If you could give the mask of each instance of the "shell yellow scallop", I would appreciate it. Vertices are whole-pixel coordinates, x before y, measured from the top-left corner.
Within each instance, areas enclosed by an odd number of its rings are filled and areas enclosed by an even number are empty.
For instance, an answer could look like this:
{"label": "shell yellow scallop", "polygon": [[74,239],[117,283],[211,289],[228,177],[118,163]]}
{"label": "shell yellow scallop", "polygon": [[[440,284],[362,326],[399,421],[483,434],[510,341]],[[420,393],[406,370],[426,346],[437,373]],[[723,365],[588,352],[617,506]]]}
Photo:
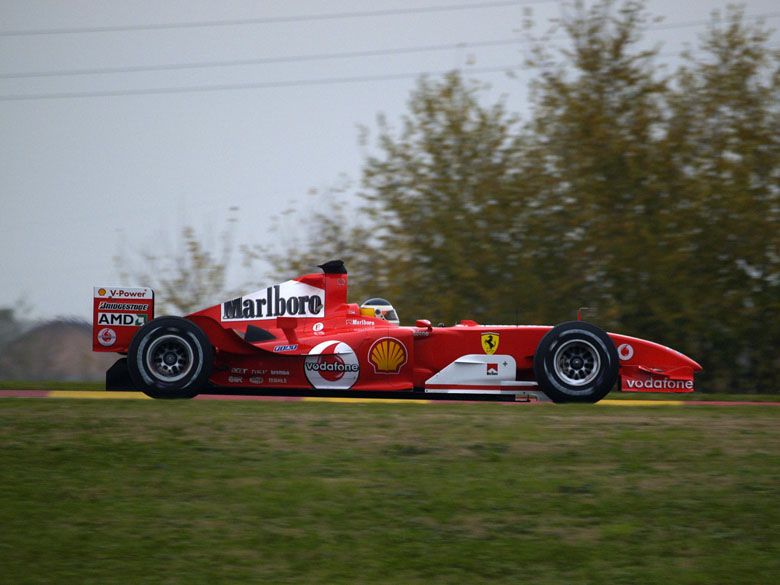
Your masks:
{"label": "shell yellow scallop", "polygon": [[376,341],[369,351],[369,361],[373,366],[376,373],[398,373],[407,360],[407,353],[403,344],[398,340],[394,338],[383,338]]}

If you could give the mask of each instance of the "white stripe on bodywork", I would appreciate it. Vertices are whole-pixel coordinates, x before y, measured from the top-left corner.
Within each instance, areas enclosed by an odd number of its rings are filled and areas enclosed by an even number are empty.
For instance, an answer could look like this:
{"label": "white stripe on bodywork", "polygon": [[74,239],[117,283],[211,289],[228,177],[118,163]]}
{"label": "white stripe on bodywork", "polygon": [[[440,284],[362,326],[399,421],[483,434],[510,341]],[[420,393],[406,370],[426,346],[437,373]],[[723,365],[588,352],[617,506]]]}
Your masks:
{"label": "white stripe on bodywork", "polygon": [[[516,361],[512,356],[503,354],[488,355],[484,354],[467,354],[456,359],[426,381],[426,387],[430,385],[446,386],[471,385],[480,385],[493,386],[500,385],[506,382],[516,382]],[[495,369],[488,366],[495,365]],[[496,371],[489,375],[489,371]]]}

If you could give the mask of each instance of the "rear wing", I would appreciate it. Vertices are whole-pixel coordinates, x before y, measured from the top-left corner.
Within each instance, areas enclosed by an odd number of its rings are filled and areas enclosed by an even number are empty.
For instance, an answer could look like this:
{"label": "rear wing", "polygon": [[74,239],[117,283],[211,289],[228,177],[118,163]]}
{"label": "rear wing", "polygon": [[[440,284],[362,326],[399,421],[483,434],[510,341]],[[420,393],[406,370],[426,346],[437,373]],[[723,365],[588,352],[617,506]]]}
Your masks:
{"label": "rear wing", "polygon": [[93,294],[93,351],[126,353],[137,330],[154,317],[154,291],[147,287],[130,288],[126,287],[94,287]]}

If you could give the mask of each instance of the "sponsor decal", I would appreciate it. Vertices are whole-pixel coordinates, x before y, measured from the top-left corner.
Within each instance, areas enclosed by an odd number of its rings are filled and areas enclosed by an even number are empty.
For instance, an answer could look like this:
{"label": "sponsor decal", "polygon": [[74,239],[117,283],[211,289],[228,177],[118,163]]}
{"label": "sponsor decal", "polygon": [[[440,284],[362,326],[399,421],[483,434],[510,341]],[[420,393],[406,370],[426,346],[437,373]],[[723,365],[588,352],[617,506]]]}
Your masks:
{"label": "sponsor decal", "polygon": [[147,315],[145,314],[117,313],[98,313],[98,318],[97,325],[123,326],[143,326],[147,321]]}
{"label": "sponsor decal", "polygon": [[494,355],[499,345],[499,334],[495,333],[481,333],[481,343],[484,353],[490,355]]}
{"label": "sponsor decal", "polygon": [[694,382],[691,380],[675,380],[651,378],[641,380],[633,379],[625,379],[627,389],[665,390],[694,390]]}
{"label": "sponsor decal", "polygon": [[290,344],[288,345],[278,345],[273,348],[274,353],[275,352],[280,352],[293,351],[297,349],[298,348],[298,344]]}
{"label": "sponsor decal", "polygon": [[369,320],[361,319],[350,319],[352,320],[348,320],[348,324],[356,326],[371,326],[371,327],[375,326],[375,322]]}
{"label": "sponsor decal", "polygon": [[267,370],[261,370],[253,369],[238,367],[233,367],[229,369],[230,374],[235,374],[245,376],[249,375],[254,376],[261,376],[267,373]]}
{"label": "sponsor decal", "polygon": [[498,363],[486,363],[486,375],[489,376],[497,376],[499,372],[498,367]]}
{"label": "sponsor decal", "polygon": [[315,332],[321,332],[324,328],[324,324],[321,322],[317,322],[312,326],[312,330]]}
{"label": "sponsor decal", "polygon": [[116,332],[110,328],[103,328],[98,332],[97,337],[98,342],[104,347],[108,347],[112,346],[116,342],[117,336]]}
{"label": "sponsor decal", "polygon": [[304,372],[310,384],[316,389],[348,389],[352,387],[359,377],[360,367],[358,359],[354,351],[347,343],[331,340],[320,343],[311,350],[304,361]]}
{"label": "sponsor decal", "polygon": [[149,304],[144,302],[134,303],[120,303],[108,301],[100,301],[98,305],[98,310],[107,311],[148,311],[149,307]]}
{"label": "sponsor decal", "polygon": [[348,372],[359,372],[359,365],[345,363],[343,359],[338,354],[333,354],[333,359],[330,359],[331,356],[325,355],[319,356],[317,360],[310,360],[306,362],[306,370],[308,371],[336,373],[335,378],[341,378],[343,373]]}
{"label": "sponsor decal", "polygon": [[153,294],[152,289],[148,288],[109,288],[101,287],[93,289],[95,296],[99,298],[135,299],[153,299]]}
{"label": "sponsor decal", "polygon": [[239,376],[229,376],[228,378],[228,382],[231,383],[243,383],[243,377]]}
{"label": "sponsor decal", "polygon": [[368,360],[372,364],[375,373],[390,374],[398,374],[401,368],[407,361],[407,352],[404,344],[395,338],[388,337],[379,339],[373,343],[368,352]]}
{"label": "sponsor decal", "polygon": [[268,383],[282,384],[286,384],[288,379],[284,378],[280,378],[270,377],[268,379]]}
{"label": "sponsor decal", "polygon": [[261,320],[282,317],[322,317],[324,313],[324,290],[296,281],[288,281],[281,284],[272,286],[222,303],[222,321]]}
{"label": "sponsor decal", "polygon": [[624,344],[619,345],[617,349],[619,357],[621,361],[625,361],[629,360],[633,357],[634,353],[634,349],[631,345],[627,343],[622,343]]}
{"label": "sponsor decal", "polygon": [[253,376],[249,378],[249,382],[253,384],[259,385],[264,383],[264,379],[261,377],[255,376]]}
{"label": "sponsor decal", "polygon": [[124,290],[120,289],[109,292],[112,297],[123,298],[145,298],[146,291],[140,291]]}

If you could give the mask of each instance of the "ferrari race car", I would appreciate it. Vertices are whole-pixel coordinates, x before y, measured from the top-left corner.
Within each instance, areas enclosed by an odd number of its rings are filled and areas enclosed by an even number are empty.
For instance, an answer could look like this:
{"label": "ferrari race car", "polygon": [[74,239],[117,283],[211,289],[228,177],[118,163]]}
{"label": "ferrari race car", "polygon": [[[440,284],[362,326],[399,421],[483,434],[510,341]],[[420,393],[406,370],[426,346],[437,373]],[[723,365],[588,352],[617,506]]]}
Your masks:
{"label": "ferrari race car", "polygon": [[401,326],[390,302],[373,298],[362,306],[347,302],[347,272],[342,261],[336,260],[320,265],[322,273],[309,274],[225,301],[183,317],[154,317],[154,292],[149,288],[95,287],[93,305],[93,351],[125,354],[107,371],[107,389],[140,389],[153,398],[190,398],[205,392],[253,392],[260,394],[399,396],[413,397],[462,395],[518,400],[551,400],[555,402],[597,402],[616,386],[627,392],[694,392],[694,375],[702,366],[677,351],[646,340],[605,332],[590,323],[577,320],[553,326],[482,325],[467,319],[453,326],[432,326],[429,320],[417,320],[414,326]]}

